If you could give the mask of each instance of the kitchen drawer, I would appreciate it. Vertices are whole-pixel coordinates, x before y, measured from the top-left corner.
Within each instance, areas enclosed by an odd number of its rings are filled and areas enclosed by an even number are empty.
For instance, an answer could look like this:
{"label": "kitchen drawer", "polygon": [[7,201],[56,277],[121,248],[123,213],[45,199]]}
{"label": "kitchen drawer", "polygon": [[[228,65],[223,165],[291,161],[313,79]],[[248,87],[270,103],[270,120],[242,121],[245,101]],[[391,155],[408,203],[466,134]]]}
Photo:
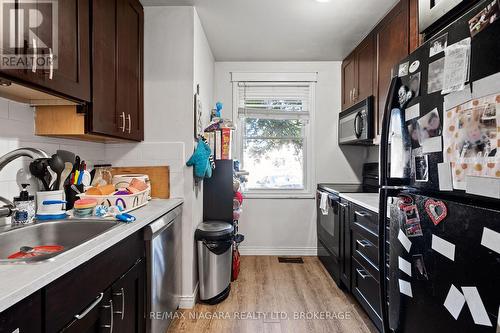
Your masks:
{"label": "kitchen drawer", "polygon": [[378,276],[379,274],[378,270],[379,258],[378,251],[378,247],[376,241],[374,244],[373,240],[359,232],[358,229],[353,229],[352,234],[352,242],[353,256],[367,268],[374,277],[378,280]]}
{"label": "kitchen drawer", "polygon": [[369,230],[376,235],[378,235],[378,214],[369,210],[358,205],[352,204],[351,213],[351,219],[352,223],[356,223],[364,227]]}
{"label": "kitchen drawer", "polygon": [[377,281],[369,272],[356,258],[353,258],[352,263],[352,292],[372,320],[379,329],[381,329],[382,323],[380,315],[380,307],[379,284]]}
{"label": "kitchen drawer", "polygon": [[38,291],[4,311],[0,313],[0,333],[10,333],[14,332],[23,333],[37,333],[42,332],[42,303],[41,292]]}
{"label": "kitchen drawer", "polygon": [[45,308],[48,315],[45,325],[47,332],[56,332],[71,322],[74,316],[80,313],[85,309],[103,292],[117,280],[139,260],[144,257],[145,250],[142,232],[137,232],[124,240],[58,279],[50,284],[44,289],[45,293]]}

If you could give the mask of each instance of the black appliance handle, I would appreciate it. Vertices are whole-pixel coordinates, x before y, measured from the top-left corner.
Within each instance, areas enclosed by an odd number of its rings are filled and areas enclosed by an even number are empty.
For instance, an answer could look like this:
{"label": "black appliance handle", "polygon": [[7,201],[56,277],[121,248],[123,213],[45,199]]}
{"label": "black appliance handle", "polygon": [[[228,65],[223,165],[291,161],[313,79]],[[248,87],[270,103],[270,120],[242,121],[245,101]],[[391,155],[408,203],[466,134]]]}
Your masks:
{"label": "black appliance handle", "polygon": [[379,204],[378,239],[379,261],[378,265],[380,277],[379,292],[381,303],[382,333],[386,333],[390,332],[389,323],[389,311],[387,302],[386,257],[386,232],[387,204],[388,190],[384,187],[389,185],[388,176],[388,143],[392,105],[396,99],[398,86],[400,86],[401,82],[399,77],[392,77],[385,104],[381,132],[379,155],[379,180],[381,187],[379,193]]}
{"label": "black appliance handle", "polygon": [[354,122],[354,131],[356,138],[358,138],[359,139],[362,134],[363,128],[363,121],[362,117],[361,112],[358,112],[355,117]]}
{"label": "black appliance handle", "polygon": [[385,186],[389,185],[388,176],[388,143],[390,127],[390,123],[392,106],[393,105],[397,95],[397,88],[401,85],[401,81],[399,77],[393,77],[391,81],[388,94],[386,99],[381,129],[380,145],[379,150],[379,180],[381,186]]}

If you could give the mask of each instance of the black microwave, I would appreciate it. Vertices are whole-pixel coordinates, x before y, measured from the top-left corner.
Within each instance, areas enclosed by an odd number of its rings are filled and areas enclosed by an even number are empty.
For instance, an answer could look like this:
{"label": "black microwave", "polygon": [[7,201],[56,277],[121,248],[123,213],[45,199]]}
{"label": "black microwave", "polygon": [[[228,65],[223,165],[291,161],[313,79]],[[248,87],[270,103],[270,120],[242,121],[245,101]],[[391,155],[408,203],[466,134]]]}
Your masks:
{"label": "black microwave", "polygon": [[373,96],[370,96],[364,100],[363,100],[344,111],[339,114],[339,121],[338,130],[339,144],[344,145],[359,145],[357,144],[369,145],[373,143],[373,123],[374,119],[373,110]]}
{"label": "black microwave", "polygon": [[419,29],[420,33],[425,33],[429,36],[428,32],[431,32],[431,34],[441,28],[460,13],[479,1],[480,0],[418,0],[418,9]]}

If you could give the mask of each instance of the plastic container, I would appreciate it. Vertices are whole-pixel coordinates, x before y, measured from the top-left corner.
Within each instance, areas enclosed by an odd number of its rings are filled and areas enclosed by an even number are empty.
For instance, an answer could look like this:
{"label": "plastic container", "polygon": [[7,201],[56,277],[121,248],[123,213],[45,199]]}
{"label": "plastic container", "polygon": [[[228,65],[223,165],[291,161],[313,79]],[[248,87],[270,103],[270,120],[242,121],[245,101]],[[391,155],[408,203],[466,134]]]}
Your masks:
{"label": "plastic container", "polygon": [[118,206],[122,207],[124,211],[129,211],[140,207],[148,202],[148,190],[145,190],[134,194],[122,195],[87,195],[84,193],[77,195],[81,199],[93,199],[97,200],[97,205],[112,206]]}

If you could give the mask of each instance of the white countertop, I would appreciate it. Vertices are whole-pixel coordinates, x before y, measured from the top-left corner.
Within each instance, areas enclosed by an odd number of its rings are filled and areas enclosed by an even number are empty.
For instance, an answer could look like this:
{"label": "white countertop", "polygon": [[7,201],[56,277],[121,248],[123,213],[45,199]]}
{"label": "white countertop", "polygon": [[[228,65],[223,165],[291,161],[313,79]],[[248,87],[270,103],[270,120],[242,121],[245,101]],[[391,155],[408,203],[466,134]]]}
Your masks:
{"label": "white countertop", "polygon": [[10,264],[0,265],[0,312],[1,312],[35,292],[65,274],[114,245],[147,225],[184,202],[182,199],[153,199],[144,207],[131,212],[137,219],[135,222],[128,224],[123,223],[86,242],[59,255],[52,261],[35,264]]}
{"label": "white countertop", "polygon": [[370,210],[378,214],[379,208],[379,193],[342,193],[342,192],[338,194],[343,198],[358,205]]}

